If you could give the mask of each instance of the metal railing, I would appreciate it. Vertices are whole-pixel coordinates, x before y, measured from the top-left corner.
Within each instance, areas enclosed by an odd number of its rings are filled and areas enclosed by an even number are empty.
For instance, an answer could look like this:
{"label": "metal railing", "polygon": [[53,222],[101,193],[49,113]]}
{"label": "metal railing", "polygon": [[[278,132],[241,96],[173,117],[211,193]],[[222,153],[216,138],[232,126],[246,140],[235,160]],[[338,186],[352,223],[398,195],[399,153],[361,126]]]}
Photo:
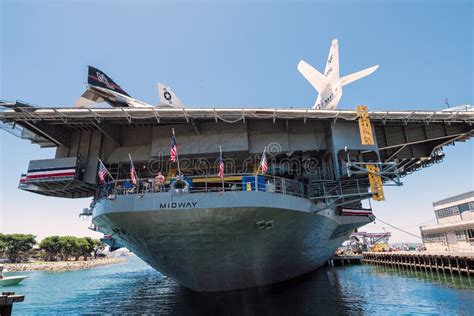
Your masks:
{"label": "metal railing", "polygon": [[[188,193],[225,192],[246,191],[258,191],[271,192],[303,197],[308,197],[309,190],[307,185],[301,182],[290,179],[274,176],[247,174],[233,174],[225,176],[224,181],[214,176],[184,176],[183,180],[189,183],[187,190]],[[135,186],[130,179],[113,180],[101,185],[97,191],[96,197],[98,199],[112,195],[118,195],[141,194],[167,192],[174,191],[173,185],[175,178],[169,179],[161,184],[153,178],[139,178]]]}
{"label": "metal railing", "polygon": [[373,197],[373,193],[369,191],[370,184],[368,178],[362,178],[360,179],[349,179],[326,182],[320,182],[311,184],[310,189],[309,200],[322,202],[323,204],[317,211],[329,207],[333,207],[347,205]]}
{"label": "metal railing", "polygon": [[369,191],[369,182],[367,178],[329,181],[315,181],[307,184],[294,180],[275,176],[244,174],[235,174],[231,175],[226,175],[224,181],[214,176],[184,176],[183,180],[188,182],[189,185],[184,189],[175,189],[172,184],[176,178],[171,179],[161,184],[156,182],[154,178],[137,179],[137,185],[133,185],[130,179],[117,180],[111,181],[99,187],[97,192],[96,199],[100,199],[106,197],[110,199],[118,195],[142,194],[166,192],[185,192],[191,194],[195,193],[249,191],[257,191],[270,192],[307,198],[315,202],[322,202],[316,212],[325,208],[345,205],[371,198],[373,193]]}

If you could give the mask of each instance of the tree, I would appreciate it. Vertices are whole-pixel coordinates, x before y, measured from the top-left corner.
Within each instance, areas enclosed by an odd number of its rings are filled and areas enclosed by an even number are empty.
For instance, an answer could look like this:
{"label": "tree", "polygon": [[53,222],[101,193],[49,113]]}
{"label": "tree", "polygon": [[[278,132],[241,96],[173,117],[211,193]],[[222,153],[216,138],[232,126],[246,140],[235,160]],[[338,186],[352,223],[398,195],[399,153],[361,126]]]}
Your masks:
{"label": "tree", "polygon": [[3,257],[5,252],[6,244],[3,240],[3,234],[0,234],[0,258],[2,258]]}
{"label": "tree", "polygon": [[6,254],[7,258],[12,262],[18,262],[25,258],[24,257],[32,248],[36,243],[35,236],[28,234],[0,234],[0,241],[2,252]]}
{"label": "tree", "polygon": [[63,261],[67,261],[77,250],[78,245],[77,244],[77,237],[71,236],[62,236],[64,237],[60,237],[59,242],[60,248],[61,246],[60,254]]}
{"label": "tree", "polygon": [[82,255],[83,255],[85,262],[89,256],[90,257],[93,252],[94,252],[96,240],[93,240],[93,239],[89,237],[87,237],[83,238],[87,241],[88,245],[89,246],[85,249],[84,250]]}
{"label": "tree", "polygon": [[45,252],[45,260],[48,261],[55,261],[57,257],[61,252],[61,248],[60,239],[62,237],[56,236],[50,236],[45,238],[41,241],[39,245],[41,249]]}
{"label": "tree", "polygon": [[92,239],[89,237],[86,237],[82,238],[77,238],[76,241],[76,248],[74,254],[76,262],[78,260],[80,256],[83,256],[85,261],[87,261],[87,257],[91,256],[93,249],[94,244]]}
{"label": "tree", "polygon": [[75,258],[76,262],[82,256],[85,261],[93,254],[95,258],[98,251],[105,249],[105,245],[98,240],[94,240],[89,237],[80,238],[72,236],[50,236],[43,239],[40,244],[40,248],[44,251],[45,255],[44,257],[46,261],[52,261],[59,257],[66,262],[71,256]]}
{"label": "tree", "polygon": [[93,240],[93,252],[92,250],[95,260],[99,251],[103,251],[105,249],[106,245],[102,242],[99,240]]}

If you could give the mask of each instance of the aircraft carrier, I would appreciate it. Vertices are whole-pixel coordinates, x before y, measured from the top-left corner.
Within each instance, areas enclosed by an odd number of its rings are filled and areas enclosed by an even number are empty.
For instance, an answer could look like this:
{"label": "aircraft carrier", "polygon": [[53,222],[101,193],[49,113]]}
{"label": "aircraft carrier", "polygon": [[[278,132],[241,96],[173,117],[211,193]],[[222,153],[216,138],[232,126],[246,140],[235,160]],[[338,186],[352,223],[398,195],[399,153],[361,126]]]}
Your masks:
{"label": "aircraft carrier", "polygon": [[[43,147],[56,147],[56,156],[51,159],[31,161],[19,183],[20,189],[48,196],[70,198],[94,197],[91,208],[84,211],[84,215],[91,215],[94,229],[109,235],[114,247],[125,246],[153,267],[188,288],[199,291],[221,291],[265,285],[289,279],[311,271],[322,265],[354,230],[374,219],[370,209],[362,208],[361,201],[367,199],[384,200],[382,185],[400,185],[402,177],[420,169],[440,162],[444,156],[442,148],[455,142],[468,140],[473,134],[474,112],[418,111],[395,111],[276,109],[242,109],[108,108],[59,108],[37,107],[18,102],[0,102],[3,109],[0,113],[2,128]],[[169,162],[171,129],[176,130],[182,177],[177,176],[176,164]],[[269,168],[266,176],[257,172],[262,150],[266,145]],[[99,157],[112,175],[103,185],[98,180]],[[126,185],[130,176],[130,153],[139,181],[133,188]],[[219,144],[222,148],[225,165],[224,182],[218,176]],[[167,181],[158,187],[153,179],[159,170],[166,175]],[[373,137],[372,144],[363,144],[365,137]]]}
{"label": "aircraft carrier", "polygon": [[[0,102],[2,129],[41,146],[57,148],[53,159],[32,160],[19,181],[19,189],[53,197],[74,198],[93,197],[91,205],[80,214],[92,217],[91,229],[104,233],[112,250],[125,246],[153,267],[188,288],[206,292],[232,290],[270,284],[290,279],[311,271],[323,265],[354,230],[374,220],[371,207],[361,203],[365,200],[384,201],[384,185],[401,185],[402,177],[443,160],[443,146],[467,140],[473,135],[474,112],[468,107],[439,111],[370,111],[363,105],[354,110],[335,110],[344,86],[373,73],[378,65],[339,78],[338,41],[333,39],[324,75],[302,60],[297,68],[319,94],[312,109],[186,108],[170,88],[158,82],[160,104],[153,106],[133,98],[100,69],[89,66],[86,90],[73,108],[36,107],[22,102]],[[91,108],[86,105],[107,102],[113,108]]]}

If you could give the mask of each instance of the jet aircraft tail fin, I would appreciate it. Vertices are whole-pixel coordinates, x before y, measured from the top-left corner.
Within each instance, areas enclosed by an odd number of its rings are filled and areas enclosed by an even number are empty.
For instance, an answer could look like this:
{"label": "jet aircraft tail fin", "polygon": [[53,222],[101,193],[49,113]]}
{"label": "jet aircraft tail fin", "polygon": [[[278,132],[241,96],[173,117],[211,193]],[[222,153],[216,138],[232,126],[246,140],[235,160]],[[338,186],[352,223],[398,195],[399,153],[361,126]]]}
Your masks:
{"label": "jet aircraft tail fin", "polygon": [[373,73],[379,66],[377,65],[340,78],[339,67],[339,52],[337,38],[332,41],[324,73],[323,75],[303,60],[300,61],[297,67],[298,71],[302,74],[318,93],[313,109],[335,109],[342,96],[342,87],[346,85],[369,75]]}
{"label": "jet aircraft tail fin", "polygon": [[165,85],[158,82],[157,85],[159,96],[159,102],[158,107],[165,107],[180,108],[184,108],[184,105],[177,96],[171,89],[170,87],[165,86]]}
{"label": "jet aircraft tail fin", "polygon": [[126,92],[108,76],[105,73],[98,69],[94,67],[90,66],[88,66],[88,84],[94,86],[104,88],[123,95],[130,97],[130,95]]}
{"label": "jet aircraft tail fin", "polygon": [[339,54],[338,43],[337,39],[333,39],[329,53],[324,73],[324,76],[330,80],[331,81],[337,81],[339,78]]}
{"label": "jet aircraft tail fin", "polygon": [[134,107],[147,106],[140,101],[134,99],[107,75],[102,71],[92,66],[88,66],[88,75],[86,91],[81,96],[75,103],[75,107],[83,107],[92,105],[95,103],[107,102],[114,107]]}

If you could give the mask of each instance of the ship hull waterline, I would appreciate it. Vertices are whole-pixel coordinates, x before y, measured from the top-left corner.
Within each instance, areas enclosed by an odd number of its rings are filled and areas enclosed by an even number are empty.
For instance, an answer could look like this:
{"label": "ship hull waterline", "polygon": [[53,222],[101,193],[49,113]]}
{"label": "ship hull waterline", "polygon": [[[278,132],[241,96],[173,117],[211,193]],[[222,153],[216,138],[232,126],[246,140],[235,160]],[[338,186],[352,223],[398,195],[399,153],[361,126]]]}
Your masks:
{"label": "ship hull waterline", "polygon": [[367,224],[373,218],[352,216],[348,217],[336,216],[333,208],[313,213],[317,206],[305,198],[269,192],[220,192],[177,195],[170,193],[157,193],[122,195],[99,200],[94,210],[93,222],[103,232],[111,235],[152,267],[185,287],[202,292],[212,292],[233,290],[267,285],[288,280],[312,271],[323,265],[354,229]]}

